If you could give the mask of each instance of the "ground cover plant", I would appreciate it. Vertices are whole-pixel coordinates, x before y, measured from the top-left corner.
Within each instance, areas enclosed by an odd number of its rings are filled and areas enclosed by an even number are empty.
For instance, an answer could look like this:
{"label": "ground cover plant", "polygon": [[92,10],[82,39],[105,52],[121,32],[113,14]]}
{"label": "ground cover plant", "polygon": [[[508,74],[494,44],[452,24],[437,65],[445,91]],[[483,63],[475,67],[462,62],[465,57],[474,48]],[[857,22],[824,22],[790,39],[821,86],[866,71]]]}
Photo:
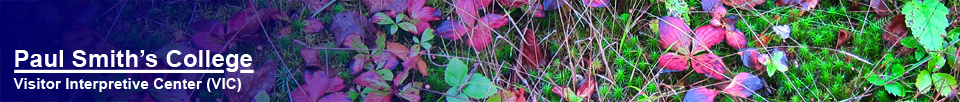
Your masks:
{"label": "ground cover plant", "polygon": [[[454,102],[471,101],[503,102],[526,101],[689,101],[693,102],[734,101],[959,101],[960,89],[956,77],[960,75],[960,28],[960,1],[950,0],[626,0],[241,0],[219,0],[199,1],[159,0],[134,2],[101,2],[96,15],[102,18],[64,30],[63,42],[76,42],[86,46],[64,46],[73,49],[113,46],[118,49],[149,49],[156,53],[174,49],[203,49],[218,53],[252,53],[257,61],[255,69],[272,71],[249,76],[251,81],[270,81],[274,84],[243,86],[256,88],[242,92],[207,91],[181,92],[188,95],[155,95],[148,91],[128,92],[159,101],[171,97],[196,101],[361,101],[365,102],[384,101],[450,101]],[[99,37],[108,32],[115,32],[111,37]],[[118,28],[93,30],[114,25]],[[208,74],[193,77],[207,77],[218,76]],[[103,5],[133,5],[111,7]],[[108,44],[89,43],[103,41]]]}

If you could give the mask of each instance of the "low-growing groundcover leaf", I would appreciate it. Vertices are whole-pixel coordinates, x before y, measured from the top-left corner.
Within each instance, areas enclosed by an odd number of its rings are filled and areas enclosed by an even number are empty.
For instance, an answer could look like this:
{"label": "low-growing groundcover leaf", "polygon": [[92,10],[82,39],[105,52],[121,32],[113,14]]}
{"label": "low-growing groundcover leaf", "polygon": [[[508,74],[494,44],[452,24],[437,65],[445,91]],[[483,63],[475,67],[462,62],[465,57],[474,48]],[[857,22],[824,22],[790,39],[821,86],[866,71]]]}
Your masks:
{"label": "low-growing groundcover leaf", "polygon": [[390,15],[395,15],[403,12],[403,11],[407,9],[407,5],[408,0],[363,0],[363,4],[367,7],[368,7],[368,12],[376,12],[385,11]]}
{"label": "low-growing groundcover leaf", "polygon": [[772,75],[776,72],[774,71],[779,71],[782,73],[784,73],[789,70],[789,67],[785,52],[781,51],[778,49],[774,49],[774,50],[770,52],[768,59],[769,57],[769,59],[763,62],[767,67],[768,76],[774,76]]}
{"label": "low-growing groundcover leaf", "polygon": [[722,3],[728,6],[730,6],[738,8],[744,10],[752,10],[756,9],[754,7],[765,2],[765,0],[722,0]]}
{"label": "low-growing groundcover leaf", "polygon": [[[292,101],[305,102],[314,102],[322,100],[350,100],[349,97],[345,97],[344,98],[345,94],[341,92],[337,92],[347,87],[341,83],[345,82],[342,78],[328,75],[327,72],[321,71],[317,71],[312,73],[305,72],[304,76],[305,84],[301,85],[291,93],[294,100]],[[330,95],[324,96],[327,93],[334,93]]]}
{"label": "low-growing groundcover leaf", "polygon": [[[492,83],[489,78],[478,73],[474,73],[470,77],[468,72],[469,70],[466,65],[459,59],[455,58],[451,58],[448,62],[447,68],[445,70],[445,79],[446,83],[452,86],[447,92],[448,94],[453,95],[463,95],[470,98],[480,99],[489,97],[498,92],[499,92],[499,88]],[[462,92],[458,91],[462,85],[466,85]],[[447,97],[449,102],[451,99],[460,100],[455,98]],[[459,93],[461,94],[454,94]]]}
{"label": "low-growing groundcover leaf", "polygon": [[957,93],[958,84],[955,77],[949,74],[945,73],[936,73],[932,75],[931,75],[933,83],[936,89],[939,93],[939,95],[944,96],[955,96],[955,93]]}
{"label": "low-growing groundcover leaf", "polygon": [[700,86],[696,86],[696,87],[690,90],[685,94],[683,102],[713,102],[715,97],[719,94],[719,92],[715,90],[705,88],[707,87]]}
{"label": "low-growing groundcover leaf", "polygon": [[664,68],[663,72],[682,71],[689,67],[693,67],[696,72],[704,74],[709,77],[716,79],[725,79],[722,74],[726,72],[724,63],[716,55],[711,52],[708,52],[704,54],[696,55],[699,52],[704,51],[708,51],[710,46],[719,43],[723,38],[717,28],[708,28],[698,29],[697,33],[690,34],[690,30],[680,18],[664,16],[665,17],[661,17],[659,29],[661,39],[659,44],[663,48],[673,52],[668,52],[658,58],[657,67]]}
{"label": "low-growing groundcover leaf", "polygon": [[927,93],[929,90],[933,85],[933,81],[931,77],[930,72],[926,70],[922,70],[917,76],[915,85],[921,93]]}
{"label": "low-growing groundcover leaf", "polygon": [[588,6],[591,7],[597,8],[606,7],[608,4],[609,6],[609,0],[581,0],[583,4]]}
{"label": "low-growing groundcover leaf", "polygon": [[886,30],[883,32],[882,39],[888,42],[886,46],[899,46],[900,44],[900,40],[904,38],[909,32],[910,34],[910,29],[906,26],[905,19],[905,15],[899,14],[901,15],[897,15],[890,20],[889,22],[882,28]]}
{"label": "low-growing groundcover leaf", "polygon": [[411,0],[407,2],[407,12],[409,15],[410,19],[406,19],[409,21],[414,24],[417,29],[409,32],[415,34],[415,35],[419,35],[427,29],[431,27],[429,21],[431,21],[437,20],[441,19],[432,14],[436,9],[432,7],[425,7],[424,4],[425,4],[427,0]]}
{"label": "low-growing groundcover leaf", "polygon": [[946,16],[949,12],[949,11],[943,4],[938,1],[934,0],[926,0],[922,2],[915,0],[908,3],[902,7],[903,14],[905,14],[906,26],[911,28],[913,36],[917,38],[919,42],[925,49],[930,50],[938,51],[943,50],[944,46],[943,47],[944,40],[942,36],[946,34],[946,28],[949,22]]}
{"label": "low-growing groundcover leaf", "polygon": [[741,72],[734,77],[731,83],[724,87],[722,91],[732,96],[743,97],[748,97],[754,94],[756,94],[756,91],[763,87],[764,81],[762,80],[758,77],[752,74],[746,73]]}

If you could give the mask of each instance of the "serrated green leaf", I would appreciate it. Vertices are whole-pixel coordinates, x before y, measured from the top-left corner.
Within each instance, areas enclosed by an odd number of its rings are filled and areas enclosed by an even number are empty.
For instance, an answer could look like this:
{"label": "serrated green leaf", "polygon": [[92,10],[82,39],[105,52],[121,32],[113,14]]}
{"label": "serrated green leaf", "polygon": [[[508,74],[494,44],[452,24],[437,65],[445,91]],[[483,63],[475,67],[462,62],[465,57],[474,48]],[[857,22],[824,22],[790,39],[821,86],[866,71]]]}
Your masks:
{"label": "serrated green leaf", "polygon": [[921,93],[926,93],[930,88],[932,84],[932,80],[930,74],[931,73],[926,70],[922,70],[917,76],[917,78],[915,84],[915,85]]}
{"label": "serrated green leaf", "polygon": [[904,46],[904,47],[911,48],[918,48],[922,46],[917,42],[916,38],[908,37],[906,37],[900,40],[900,44]]}
{"label": "serrated green leaf", "polygon": [[462,93],[458,94],[456,94],[457,90],[456,92],[457,89],[453,88],[450,88],[445,94],[451,95],[453,96],[460,97],[458,98],[457,98],[446,96],[446,98],[447,102],[469,102],[468,100],[464,100],[460,99],[461,98],[469,98],[466,94]]}
{"label": "serrated green leaf", "polygon": [[903,96],[905,95],[907,90],[905,90],[902,84],[894,82],[894,83],[889,84],[884,86],[884,87],[887,92],[896,96]]}
{"label": "serrated green leaf", "polygon": [[944,73],[936,73],[931,76],[933,80],[932,80],[934,85],[941,96],[948,96],[952,94],[953,89],[957,88],[958,87],[957,84],[958,84],[955,77],[951,75]]}
{"label": "serrated green leaf", "polygon": [[908,3],[902,7],[902,11],[905,16],[906,20],[906,25],[911,28],[912,34],[925,49],[938,51],[943,50],[943,44],[944,40],[942,36],[946,34],[945,30],[949,22],[946,16],[949,12],[949,11],[943,4],[938,1],[934,0],[927,0],[922,2],[915,0]]}
{"label": "serrated green leaf", "polygon": [[867,77],[867,81],[874,85],[880,86],[884,84],[887,80],[884,80],[884,78],[879,78],[883,75],[879,74],[871,74]]}
{"label": "serrated green leaf", "polygon": [[481,75],[478,73],[474,73],[468,83],[469,85],[464,89],[464,93],[466,93],[469,97],[474,98],[480,99],[489,97],[498,92],[499,91],[497,87],[493,85],[491,84],[493,84],[490,79],[485,76]]}
{"label": "serrated green leaf", "polygon": [[904,67],[902,65],[898,64],[891,64],[890,69],[891,67],[891,73],[890,73],[892,77],[888,78],[891,79],[896,79],[901,77],[906,71]]}
{"label": "serrated green leaf", "polygon": [[393,24],[396,22],[390,18],[392,17],[390,17],[384,13],[380,12],[381,13],[376,13],[374,16],[381,19],[377,24],[384,25]]}
{"label": "serrated green leaf", "polygon": [[386,69],[379,69],[381,70],[377,70],[377,73],[381,75],[385,81],[392,81],[392,78],[393,80],[395,76],[394,75],[391,71],[392,70]]}
{"label": "serrated green leaf", "polygon": [[397,24],[400,28],[406,31],[416,31],[417,29],[415,25],[411,23],[407,22],[403,22],[398,24]]}
{"label": "serrated green leaf", "polygon": [[469,70],[465,64],[459,59],[455,58],[451,58],[448,62],[447,64],[448,64],[445,70],[444,77],[445,75],[445,80],[450,86],[459,87],[457,86],[462,84],[465,79],[466,75]]}

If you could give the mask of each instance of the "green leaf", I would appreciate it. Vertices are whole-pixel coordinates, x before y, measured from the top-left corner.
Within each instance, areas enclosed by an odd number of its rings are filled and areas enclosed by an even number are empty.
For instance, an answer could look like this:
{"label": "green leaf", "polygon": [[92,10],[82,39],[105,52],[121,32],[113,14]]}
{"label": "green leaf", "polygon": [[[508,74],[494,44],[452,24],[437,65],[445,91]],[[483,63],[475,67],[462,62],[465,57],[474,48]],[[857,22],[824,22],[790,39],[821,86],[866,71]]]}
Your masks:
{"label": "green leaf", "polygon": [[462,83],[464,79],[465,80],[466,75],[469,70],[465,64],[459,59],[455,58],[451,58],[448,62],[447,64],[448,64],[445,70],[444,77],[445,75],[445,81],[451,86],[456,87]]}
{"label": "green leaf", "polygon": [[884,84],[884,83],[888,81],[888,80],[883,79],[885,78],[879,78],[884,75],[880,74],[874,74],[876,73],[872,74],[867,77],[867,81],[874,85],[880,86]]}
{"label": "green leaf", "polygon": [[381,70],[377,70],[377,73],[381,75],[385,81],[392,81],[392,78],[393,80],[395,76],[394,75],[391,71],[392,70],[386,69],[379,69]]}
{"label": "green leaf", "polygon": [[429,28],[427,28],[423,33],[421,36],[421,37],[423,40],[423,42],[427,42],[431,40],[435,37],[434,33],[432,33],[436,30]]}
{"label": "green leaf", "polygon": [[385,44],[386,40],[386,35],[381,33],[377,33],[376,36],[377,34],[377,38],[375,39],[375,43],[378,47],[378,49],[385,49],[386,43]]}
{"label": "green leaf", "polygon": [[922,70],[918,75],[916,80],[915,85],[921,93],[926,93],[930,88],[932,84],[932,80],[930,74],[931,73],[926,70]]}
{"label": "green leaf", "polygon": [[390,17],[384,13],[380,12],[381,13],[376,13],[374,16],[381,19],[377,24],[383,25],[394,24],[395,21],[390,18],[392,17]]}
{"label": "green leaf", "polygon": [[405,14],[401,13],[397,15],[396,18],[396,22],[398,23],[404,20],[405,19],[407,19],[407,16]]}
{"label": "green leaf", "polygon": [[922,60],[925,56],[926,53],[923,51],[917,51],[915,52],[914,53],[914,60]]}
{"label": "green leaf", "polygon": [[942,56],[941,54],[935,53],[930,53],[931,57],[932,57],[927,63],[927,70],[936,71],[943,67],[945,65],[946,61]]}
{"label": "green leaf", "polygon": [[[360,97],[360,93],[353,91],[348,91],[350,92],[346,92],[351,100],[357,100],[358,97]],[[369,88],[364,88],[367,89]]]}
{"label": "green leaf", "polygon": [[[777,66],[774,64],[767,64],[766,67],[767,67],[766,70],[767,68],[768,77],[772,77],[776,72],[777,68],[774,68]],[[766,61],[769,63],[770,63],[774,62],[771,60]]]}
{"label": "green leaf", "polygon": [[432,47],[432,44],[428,42],[423,42],[425,43],[420,43],[421,47],[425,49],[428,49]]}
{"label": "green leaf", "polygon": [[905,16],[907,24],[906,25],[911,28],[912,33],[914,37],[918,38],[919,42],[925,49],[930,50],[934,50],[938,51],[943,50],[943,44],[944,40],[942,36],[946,34],[945,30],[948,25],[949,21],[946,17],[949,11],[943,4],[938,1],[934,0],[926,0],[922,2],[916,0],[909,2],[903,6],[902,11]]}
{"label": "green leaf", "polygon": [[254,98],[256,102],[268,102],[270,101],[270,97],[268,95],[265,91],[261,91],[257,94],[256,94],[255,98]]}
{"label": "green leaf", "polygon": [[415,43],[420,43],[420,39],[416,37],[413,37],[414,44]]}
{"label": "green leaf", "polygon": [[957,84],[958,84],[955,77],[951,75],[944,73],[936,73],[930,77],[934,78],[932,79],[934,85],[942,97],[943,96],[948,96],[952,94],[953,90],[954,89],[958,87]]}
{"label": "green leaf", "polygon": [[891,68],[891,73],[890,73],[892,77],[888,78],[889,79],[896,79],[902,77],[902,76],[906,71],[904,67],[905,66],[903,66],[899,64],[890,64],[892,65],[888,68]]}
{"label": "green leaf", "polygon": [[917,42],[918,41],[914,38],[910,37],[905,37],[900,40],[900,44],[904,46],[904,47],[911,48],[918,48],[922,46]]}
{"label": "green leaf", "polygon": [[399,26],[397,25],[391,25],[390,27],[390,31],[388,31],[392,34],[394,34],[399,30]]}
{"label": "green leaf", "polygon": [[474,73],[468,83],[469,85],[465,88],[464,93],[466,93],[469,97],[474,98],[480,99],[489,97],[498,92],[498,88],[495,86],[491,84],[493,84],[490,79],[489,79],[485,76],[481,75],[478,73]]}
{"label": "green leaf", "polygon": [[411,23],[407,22],[403,22],[396,25],[399,25],[400,28],[406,31],[416,31],[417,29],[415,25]]}
{"label": "green leaf", "polygon": [[890,84],[884,86],[884,87],[887,92],[896,96],[903,96],[905,95],[907,90],[906,91],[901,83],[899,83],[895,82]]}
{"label": "green leaf", "polygon": [[446,93],[446,94],[454,96],[459,97],[460,98],[457,98],[446,96],[446,98],[447,102],[469,102],[468,100],[464,100],[460,99],[461,98],[467,98],[469,97],[465,94],[464,93],[456,94],[457,90],[456,92],[457,89],[453,88],[450,88]]}

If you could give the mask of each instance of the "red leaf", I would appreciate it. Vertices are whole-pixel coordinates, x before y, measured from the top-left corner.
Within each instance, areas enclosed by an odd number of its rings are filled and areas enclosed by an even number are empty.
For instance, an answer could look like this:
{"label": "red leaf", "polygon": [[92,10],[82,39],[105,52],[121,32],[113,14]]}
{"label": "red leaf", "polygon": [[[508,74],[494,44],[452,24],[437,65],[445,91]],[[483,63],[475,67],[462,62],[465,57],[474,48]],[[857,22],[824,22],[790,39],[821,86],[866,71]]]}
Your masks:
{"label": "red leaf", "polygon": [[407,100],[411,102],[420,102],[420,98],[421,98],[419,94],[420,90],[419,88],[423,87],[423,84],[419,82],[412,82],[408,84],[397,94],[397,95],[402,98]]}
{"label": "red leaf", "polygon": [[475,0],[476,5],[478,6],[475,6],[479,9],[485,8],[490,5],[493,1],[494,0]]}
{"label": "red leaf", "polygon": [[692,58],[692,62],[693,68],[696,72],[704,74],[709,77],[722,80],[727,78],[723,78],[723,74],[727,71],[725,69],[725,65],[722,61],[718,56],[712,53],[706,53],[706,54],[695,56]]}
{"label": "red leaf", "polygon": [[540,18],[545,17],[545,14],[543,5],[537,3],[533,3],[535,4],[532,4],[533,8],[531,10],[527,12],[528,15],[532,15],[534,17]]}
{"label": "red leaf", "polygon": [[321,64],[317,55],[319,52],[319,50],[317,49],[301,49],[300,52],[299,52],[304,61],[305,62],[306,62],[308,66],[322,66],[319,64]]}
{"label": "red leaf", "polygon": [[747,42],[745,36],[742,31],[736,30],[732,30],[734,31],[727,30],[726,33],[725,37],[727,44],[737,49],[742,49],[747,47]]}
{"label": "red leaf", "polygon": [[688,91],[686,95],[685,94],[683,102],[713,102],[715,97],[719,94],[719,92],[715,90],[707,89],[706,88],[701,86],[698,86]]}
{"label": "red leaf", "polygon": [[316,101],[319,102],[352,102],[352,101],[349,96],[349,95],[346,94],[341,92],[337,92],[339,93],[334,93],[323,97]]}
{"label": "red leaf", "polygon": [[693,45],[693,49],[691,53],[692,54],[694,54],[698,52],[708,50],[714,45],[719,43],[724,40],[724,36],[726,32],[726,30],[716,26],[709,25],[705,25],[698,28],[694,30],[695,38],[696,40],[693,42],[697,42]]}
{"label": "red leaf", "polygon": [[382,90],[389,90],[390,88],[390,86],[384,81],[383,77],[374,71],[368,71],[361,74],[354,80],[352,81],[358,85],[371,88],[373,89]]}
{"label": "red leaf", "polygon": [[360,72],[367,64],[370,60],[370,56],[368,55],[362,54],[358,54],[353,57],[354,59],[351,65],[350,66],[351,72],[352,70],[351,74],[356,74]]}
{"label": "red leaf", "polygon": [[576,94],[580,97],[589,98],[595,91],[597,84],[592,76],[589,77],[585,79],[587,80],[583,80],[578,87]]}
{"label": "red leaf", "polygon": [[686,57],[673,52],[668,52],[658,58],[658,62],[656,66],[659,67],[664,68],[665,72],[680,71],[684,70],[690,66],[687,65],[690,65],[687,58]]}
{"label": "red leaf", "polygon": [[464,34],[468,33],[472,29],[469,29],[459,21],[457,20],[448,20],[443,22],[442,22],[438,28],[437,31],[436,35],[442,38],[446,39],[455,40],[459,40]]}
{"label": "red leaf", "polygon": [[900,45],[899,41],[903,38],[908,36],[906,36],[910,31],[910,30],[906,25],[905,20],[905,16],[901,14],[902,15],[897,15],[888,22],[886,26],[884,26],[885,32],[883,32],[883,34],[882,39],[888,42],[887,45],[890,46],[898,46]]}
{"label": "red leaf", "polygon": [[309,101],[310,102],[314,102],[324,94],[330,92],[334,92],[330,90],[340,90],[344,88],[344,85],[342,85],[343,80],[338,77],[332,79],[328,76],[326,72],[322,71],[316,71],[316,72],[304,74],[304,79],[306,83],[295,89],[291,96],[294,98],[294,101],[305,102]]}
{"label": "red leaf", "polygon": [[308,17],[303,23],[305,27],[304,27],[303,31],[306,33],[314,33],[322,31],[324,28],[322,22],[321,22],[315,18],[311,17]]}
{"label": "red leaf", "polygon": [[407,8],[408,6],[407,11],[409,15],[410,19],[413,19],[412,23],[416,24],[417,31],[411,33],[418,35],[422,34],[423,31],[430,27],[429,21],[440,20],[440,18],[439,18],[434,15],[431,14],[434,13],[436,9],[431,7],[424,7],[426,0],[411,0],[413,1],[408,1]]}
{"label": "red leaf", "polygon": [[[504,16],[496,14],[488,14],[484,16],[479,20],[481,21],[480,24],[476,25],[478,29],[479,28],[484,28],[485,27],[490,30],[501,27],[507,24],[510,20]],[[480,29],[482,30],[484,29]]]}
{"label": "red leaf", "polygon": [[394,15],[400,13],[401,13],[406,9],[408,0],[363,0],[364,5],[368,8],[368,12],[372,13],[376,12],[385,11],[389,11],[386,13]]}
{"label": "red leaf", "polygon": [[838,30],[838,34],[837,37],[838,37],[836,46],[838,47],[843,44],[847,42],[850,38],[849,32],[845,30]]}
{"label": "red leaf", "polygon": [[372,56],[372,57],[374,61],[377,65],[381,64],[385,65],[382,68],[394,69],[399,62],[394,54],[386,52],[382,53],[381,54]]}
{"label": "red leaf", "polygon": [[343,85],[344,79],[335,76],[331,76],[332,78],[330,80],[330,85],[325,92],[327,93],[331,93],[339,91],[345,88],[346,86],[347,85]]}
{"label": "red leaf", "polygon": [[477,50],[482,50],[488,46],[491,41],[491,35],[489,30],[475,30],[473,35],[472,33],[468,39],[467,45]]}
{"label": "red leaf", "polygon": [[194,46],[198,49],[204,50],[208,50],[212,53],[222,53],[225,49],[226,48],[230,48],[233,46],[226,47],[224,46],[228,46],[226,41],[223,40],[219,38],[215,37],[211,34],[207,32],[197,32],[192,38],[192,42]]}
{"label": "red leaf", "polygon": [[393,42],[386,42],[386,50],[402,60],[407,61],[409,57],[406,56],[410,50],[405,46],[401,44]]}
{"label": "red leaf", "polygon": [[500,0],[500,2],[502,5],[506,5],[514,7],[519,6],[521,6],[526,4],[530,1],[526,0]]}
{"label": "red leaf", "polygon": [[765,68],[759,60],[763,57],[760,57],[761,53],[758,52],[757,49],[753,48],[745,48],[738,51],[742,53],[740,56],[741,59],[743,64],[748,67],[757,69],[757,70],[761,71],[765,71],[764,68]]}
{"label": "red leaf", "polygon": [[198,32],[207,32],[219,37],[219,36],[223,36],[225,34],[222,22],[218,20],[202,20],[200,21],[199,21],[191,23],[190,28],[195,31]]}
{"label": "red leaf", "polygon": [[390,101],[392,97],[392,93],[388,92],[380,91],[381,90],[377,90],[370,93],[364,98],[364,102],[390,102]]}
{"label": "red leaf", "polygon": [[684,21],[679,18],[674,17],[670,17],[664,16],[660,21],[658,30],[660,34],[661,39],[660,44],[662,48],[679,52],[681,54],[691,54],[689,53],[691,42],[691,38],[689,35],[691,31]]}
{"label": "red leaf", "polygon": [[888,8],[885,0],[870,0],[869,7],[871,7],[879,16],[880,17],[885,17],[889,15],[889,10]]}
{"label": "red leaf", "polygon": [[408,77],[410,72],[408,71],[411,69],[404,69],[404,70],[396,74],[393,80],[393,86],[399,86],[404,83],[401,83]]}
{"label": "red leaf", "polygon": [[728,6],[730,6],[745,10],[754,10],[754,6],[756,6],[765,2],[765,0],[723,0],[722,3]]}
{"label": "red leaf", "polygon": [[460,20],[465,24],[463,25],[468,25],[472,26],[476,24],[476,19],[480,17],[477,12],[477,8],[474,0],[458,0],[456,3],[456,13],[460,18]]}
{"label": "red leaf", "polygon": [[582,2],[583,4],[588,6],[591,7],[598,8],[605,7],[609,4],[609,0],[582,0]]}
{"label": "red leaf", "polygon": [[[544,57],[538,41],[533,30],[527,29],[526,29],[524,34],[522,35],[523,37],[523,41],[520,48],[521,52],[519,57],[521,60],[520,64],[525,67],[532,69],[539,69],[541,64],[543,63]],[[525,69],[521,69],[521,70],[526,71]]]}
{"label": "red leaf", "polygon": [[474,32],[469,39],[470,40],[466,43],[475,49],[480,50],[482,50],[488,46],[491,41],[491,33],[490,33],[494,28],[498,28],[502,26],[506,25],[509,20],[500,15],[494,14],[489,14],[481,18],[481,23],[480,23],[474,28]]}
{"label": "red leaf", "polygon": [[220,36],[223,38],[227,38],[231,37],[235,35],[244,35],[253,33],[260,28],[261,23],[267,19],[261,19],[257,12],[240,12],[236,14],[235,14],[228,19],[227,18],[226,32],[225,36]]}
{"label": "red leaf", "polygon": [[758,89],[762,88],[764,82],[756,76],[752,74],[746,73],[741,72],[733,78],[732,83],[727,85],[728,86],[724,87],[723,91],[729,95],[733,96],[742,97],[748,97],[755,93]]}

